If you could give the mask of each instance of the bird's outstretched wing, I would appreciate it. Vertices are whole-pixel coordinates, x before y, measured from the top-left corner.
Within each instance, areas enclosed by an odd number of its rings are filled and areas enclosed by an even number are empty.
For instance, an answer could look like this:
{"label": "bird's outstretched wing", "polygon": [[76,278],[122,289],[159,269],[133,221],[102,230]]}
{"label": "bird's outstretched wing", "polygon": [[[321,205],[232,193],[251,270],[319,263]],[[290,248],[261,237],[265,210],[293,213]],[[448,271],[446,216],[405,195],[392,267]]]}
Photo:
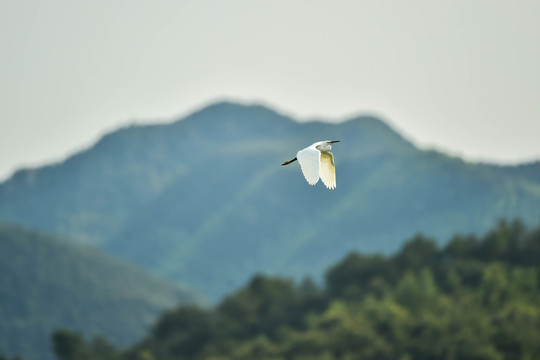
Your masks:
{"label": "bird's outstretched wing", "polygon": [[310,185],[314,185],[318,182],[319,178],[320,162],[320,157],[321,152],[315,148],[309,147],[302,150],[297,153],[297,158],[301,166],[301,169],[305,178]]}
{"label": "bird's outstretched wing", "polygon": [[320,177],[323,182],[328,189],[336,189],[336,176],[335,172],[334,155],[330,152],[325,153],[321,152],[320,171]]}

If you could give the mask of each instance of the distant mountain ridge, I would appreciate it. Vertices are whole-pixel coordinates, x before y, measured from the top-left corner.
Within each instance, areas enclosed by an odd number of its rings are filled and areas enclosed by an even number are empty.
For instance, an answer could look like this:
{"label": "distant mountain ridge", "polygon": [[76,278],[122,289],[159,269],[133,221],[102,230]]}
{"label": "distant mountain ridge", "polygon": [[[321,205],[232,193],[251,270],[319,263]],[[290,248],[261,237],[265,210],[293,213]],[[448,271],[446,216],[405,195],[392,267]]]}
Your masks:
{"label": "distant mountain ridge", "polygon": [[[421,151],[378,118],[360,116],[338,124],[316,122],[300,123],[260,105],[245,106],[232,103],[216,103],[170,124],[130,126],[108,134],[91,148],[53,166],[19,172],[0,186],[0,219],[62,234],[102,248],[113,255],[131,260],[171,279],[182,281],[216,299],[241,284],[254,272],[261,271],[295,276],[316,275],[351,250],[392,252],[398,249],[405,235],[421,231],[438,239],[447,239],[456,232],[484,232],[500,218],[521,217],[526,224],[536,224],[540,216],[540,163],[509,167],[468,163],[435,151]],[[329,191],[321,186],[309,187],[297,166],[281,167],[282,162],[291,158],[299,149],[317,140],[342,140],[334,148],[337,171],[337,190]]]}
{"label": "distant mountain ridge", "polygon": [[81,331],[86,337],[105,336],[119,346],[127,346],[139,340],[162,311],[183,302],[193,302],[198,298],[190,293],[147,273],[138,267],[118,261],[95,250],[69,243],[54,237],[19,227],[0,224],[0,355],[21,355],[25,360],[40,359],[52,359],[50,339],[52,332],[60,328]]}

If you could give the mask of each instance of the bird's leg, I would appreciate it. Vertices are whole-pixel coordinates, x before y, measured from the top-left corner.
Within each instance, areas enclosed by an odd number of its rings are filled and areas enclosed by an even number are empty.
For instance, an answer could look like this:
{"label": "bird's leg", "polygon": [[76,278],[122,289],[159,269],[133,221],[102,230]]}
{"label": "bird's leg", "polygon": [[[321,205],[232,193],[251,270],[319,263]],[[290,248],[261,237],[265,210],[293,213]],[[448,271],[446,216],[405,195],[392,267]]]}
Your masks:
{"label": "bird's leg", "polygon": [[282,165],[282,166],[287,165],[295,161],[297,161],[297,160],[296,156],[295,158],[289,161],[284,162]]}

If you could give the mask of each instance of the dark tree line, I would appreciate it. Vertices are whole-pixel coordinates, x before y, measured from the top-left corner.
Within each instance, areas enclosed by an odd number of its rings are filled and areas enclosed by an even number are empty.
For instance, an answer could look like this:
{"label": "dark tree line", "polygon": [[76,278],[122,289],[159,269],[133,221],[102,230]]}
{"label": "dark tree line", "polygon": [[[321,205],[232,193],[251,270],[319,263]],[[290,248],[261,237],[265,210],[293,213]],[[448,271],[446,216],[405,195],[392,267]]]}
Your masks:
{"label": "dark tree line", "polygon": [[76,334],[65,330],[53,334],[54,350],[59,360],[141,360],[204,359],[209,360],[246,359],[276,360],[391,359],[540,359],[540,228],[528,230],[519,221],[509,222],[501,221],[494,229],[482,237],[457,235],[441,248],[431,239],[418,235],[406,243],[400,251],[391,257],[353,253],[327,271],[324,286],[320,287],[308,279],[300,283],[287,279],[257,275],[243,288],[227,297],[212,309],[189,306],[181,306],[162,315],[144,340],[129,349],[117,350],[104,339],[86,341]]}

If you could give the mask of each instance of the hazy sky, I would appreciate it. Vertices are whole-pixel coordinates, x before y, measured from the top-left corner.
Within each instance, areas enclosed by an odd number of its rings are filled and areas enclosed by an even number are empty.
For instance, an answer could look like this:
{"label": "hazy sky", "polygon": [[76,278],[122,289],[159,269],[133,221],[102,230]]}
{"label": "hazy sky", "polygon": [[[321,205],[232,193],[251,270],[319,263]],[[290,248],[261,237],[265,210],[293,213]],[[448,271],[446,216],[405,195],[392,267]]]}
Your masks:
{"label": "hazy sky", "polygon": [[105,132],[130,122],[168,121],[220,98],[237,99],[245,102],[262,101],[288,114],[302,118],[322,117],[337,121],[354,114],[369,113],[381,115],[419,145],[436,147],[470,159],[485,159],[501,162],[513,162],[540,158],[540,1],[453,0],[291,1],[198,1],[100,0],[84,1],[0,0],[0,180],[20,166],[60,160],[75,151],[89,145]]}

